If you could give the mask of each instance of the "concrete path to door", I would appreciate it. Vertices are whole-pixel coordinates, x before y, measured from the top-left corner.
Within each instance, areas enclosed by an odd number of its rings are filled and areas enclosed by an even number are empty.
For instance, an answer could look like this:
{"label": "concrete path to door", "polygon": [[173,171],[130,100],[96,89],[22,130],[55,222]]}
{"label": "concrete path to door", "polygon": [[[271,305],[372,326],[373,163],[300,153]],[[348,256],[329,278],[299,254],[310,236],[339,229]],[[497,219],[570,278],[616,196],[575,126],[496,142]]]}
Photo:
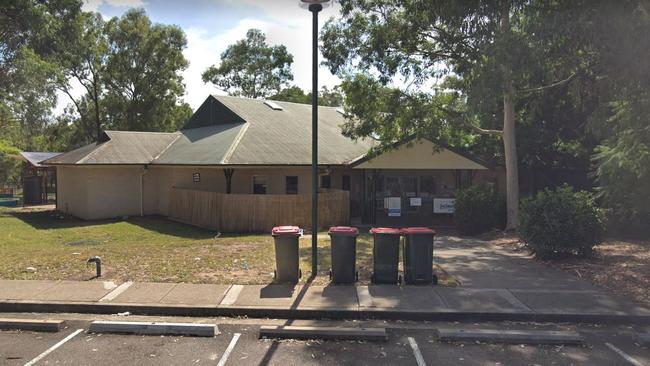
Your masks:
{"label": "concrete path to door", "polygon": [[461,282],[461,287],[476,288],[500,288],[538,290],[559,290],[574,291],[597,290],[589,283],[572,276],[559,270],[543,265],[524,253],[515,253],[486,241],[478,240],[474,238],[463,238],[455,236],[440,236],[435,238],[434,251],[434,261],[439,264],[448,272]]}

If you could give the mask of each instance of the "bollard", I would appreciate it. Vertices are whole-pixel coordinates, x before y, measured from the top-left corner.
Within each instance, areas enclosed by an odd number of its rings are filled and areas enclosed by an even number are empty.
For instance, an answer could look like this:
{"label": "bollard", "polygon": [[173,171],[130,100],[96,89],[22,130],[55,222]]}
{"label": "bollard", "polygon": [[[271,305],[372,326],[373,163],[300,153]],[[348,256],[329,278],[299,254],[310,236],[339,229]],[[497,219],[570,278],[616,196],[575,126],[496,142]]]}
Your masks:
{"label": "bollard", "polygon": [[102,277],[101,276],[101,257],[97,256],[92,256],[94,257],[89,258],[87,262],[88,263],[95,263],[96,265],[96,278]]}

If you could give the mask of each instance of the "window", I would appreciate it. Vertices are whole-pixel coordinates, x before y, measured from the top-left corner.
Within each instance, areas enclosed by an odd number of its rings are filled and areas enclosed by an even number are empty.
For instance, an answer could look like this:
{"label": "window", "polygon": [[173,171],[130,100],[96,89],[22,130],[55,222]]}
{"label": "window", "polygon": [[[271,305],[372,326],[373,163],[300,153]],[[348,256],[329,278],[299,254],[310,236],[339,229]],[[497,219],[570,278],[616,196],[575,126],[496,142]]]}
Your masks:
{"label": "window", "polygon": [[286,194],[297,194],[298,192],[298,177],[296,176],[286,176],[285,178]]}
{"label": "window", "polygon": [[255,175],[254,177],[253,175],[253,194],[266,194],[267,192],[267,178],[264,176],[259,176]]}
{"label": "window", "polygon": [[327,189],[331,188],[331,176],[329,175],[325,175],[321,176],[321,188],[323,188]]}
{"label": "window", "polygon": [[350,191],[350,186],[351,184],[350,177],[349,175],[346,175],[342,176],[342,184],[341,186],[343,190]]}
{"label": "window", "polygon": [[420,179],[420,185],[421,195],[424,197],[431,197],[436,194],[436,186],[434,178],[431,176],[422,176]]}

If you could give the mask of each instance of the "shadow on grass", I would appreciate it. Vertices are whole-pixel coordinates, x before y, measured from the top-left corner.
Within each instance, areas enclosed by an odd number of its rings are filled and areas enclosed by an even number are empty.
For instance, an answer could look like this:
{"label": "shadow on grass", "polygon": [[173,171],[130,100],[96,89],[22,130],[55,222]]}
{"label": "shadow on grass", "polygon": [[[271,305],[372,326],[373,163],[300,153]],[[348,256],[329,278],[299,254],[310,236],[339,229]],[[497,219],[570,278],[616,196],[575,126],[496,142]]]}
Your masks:
{"label": "shadow on grass", "polygon": [[100,226],[121,222],[126,222],[146,230],[156,232],[160,234],[190,239],[207,239],[215,237],[216,233],[213,231],[173,221],[161,216],[131,217],[125,219],[83,220],[75,217],[51,210],[52,211],[15,211],[6,214],[10,215],[39,230],[64,229]]}

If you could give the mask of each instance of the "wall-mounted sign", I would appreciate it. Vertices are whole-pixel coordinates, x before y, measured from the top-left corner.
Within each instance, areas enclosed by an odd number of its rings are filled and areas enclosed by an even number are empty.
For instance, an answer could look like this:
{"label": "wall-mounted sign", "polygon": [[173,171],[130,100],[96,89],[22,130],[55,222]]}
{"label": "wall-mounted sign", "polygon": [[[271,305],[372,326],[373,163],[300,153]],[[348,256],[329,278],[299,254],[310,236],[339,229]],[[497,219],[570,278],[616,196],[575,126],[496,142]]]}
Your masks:
{"label": "wall-mounted sign", "polygon": [[411,198],[410,199],[410,206],[420,206],[422,205],[422,201],[421,197],[413,197]]}
{"label": "wall-mounted sign", "polygon": [[386,206],[388,210],[388,216],[391,217],[400,217],[401,215],[401,197],[386,197]]}
{"label": "wall-mounted sign", "polygon": [[192,175],[193,182],[196,183],[200,182],[200,173],[196,172],[195,171]]}
{"label": "wall-mounted sign", "polygon": [[436,213],[454,213],[455,201],[455,199],[449,198],[434,198],[433,203],[433,212]]}

